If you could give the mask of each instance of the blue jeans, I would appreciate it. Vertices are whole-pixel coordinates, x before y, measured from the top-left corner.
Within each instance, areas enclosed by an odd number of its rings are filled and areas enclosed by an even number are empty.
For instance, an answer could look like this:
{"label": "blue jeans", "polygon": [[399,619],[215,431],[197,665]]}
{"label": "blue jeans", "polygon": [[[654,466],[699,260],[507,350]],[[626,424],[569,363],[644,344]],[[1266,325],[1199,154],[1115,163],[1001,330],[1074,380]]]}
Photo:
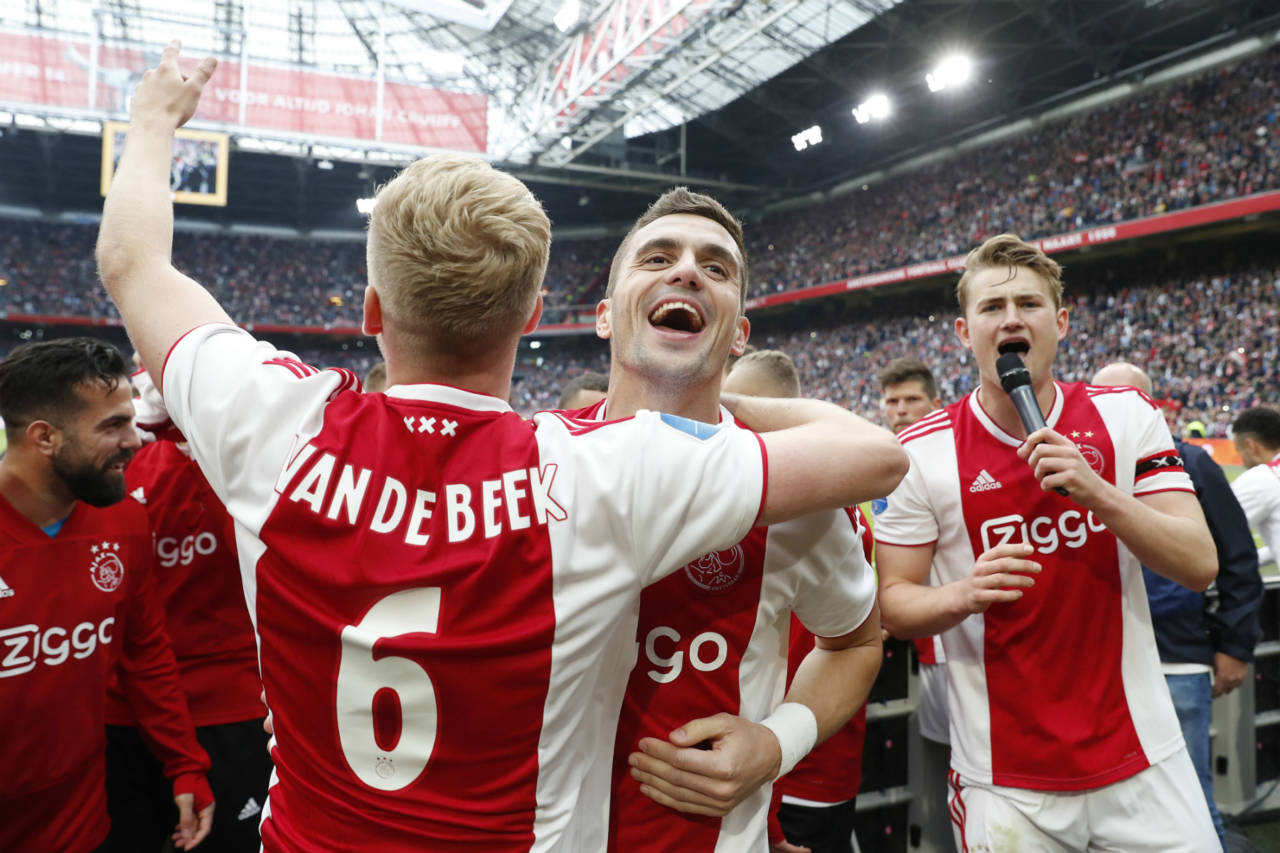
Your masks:
{"label": "blue jeans", "polygon": [[1210,763],[1210,728],[1213,676],[1207,672],[1203,674],[1169,675],[1165,676],[1186,745],[1203,790],[1215,829],[1225,849],[1225,839],[1222,819],[1214,801]]}

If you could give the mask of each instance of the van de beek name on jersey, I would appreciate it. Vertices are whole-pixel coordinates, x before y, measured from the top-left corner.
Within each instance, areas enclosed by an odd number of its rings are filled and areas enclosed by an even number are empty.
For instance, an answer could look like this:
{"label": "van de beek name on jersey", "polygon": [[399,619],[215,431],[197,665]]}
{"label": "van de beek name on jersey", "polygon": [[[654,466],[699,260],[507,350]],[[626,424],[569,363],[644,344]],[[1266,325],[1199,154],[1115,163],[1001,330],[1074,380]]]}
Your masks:
{"label": "van de beek name on jersey", "polygon": [[[338,472],[336,485],[326,504],[338,459],[328,452],[317,455],[317,447],[308,444],[283,468],[275,486],[278,493],[333,521],[342,518],[354,527],[366,503],[377,498],[374,512],[366,517],[371,531],[386,535],[401,530],[405,544],[425,546],[430,538],[425,530],[438,507],[438,492],[416,489],[411,499],[406,486],[390,475],[384,477],[379,489],[370,489],[373,471],[345,463]],[[557,465],[548,463],[545,468],[531,467],[506,471],[497,479],[482,480],[478,484],[450,483],[443,486],[448,542],[463,542],[481,533],[487,540],[506,530],[525,530],[534,522],[546,526],[548,518],[566,521],[566,511],[549,495]],[[296,478],[296,483],[290,492],[288,486]]]}

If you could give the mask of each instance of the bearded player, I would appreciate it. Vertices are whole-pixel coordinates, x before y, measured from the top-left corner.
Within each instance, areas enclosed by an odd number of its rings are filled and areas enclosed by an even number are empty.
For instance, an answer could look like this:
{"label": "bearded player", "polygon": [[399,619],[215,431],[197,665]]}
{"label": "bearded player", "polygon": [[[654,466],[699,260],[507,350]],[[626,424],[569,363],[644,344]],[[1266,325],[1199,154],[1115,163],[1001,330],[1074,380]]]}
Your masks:
{"label": "bearded player", "polygon": [[[1105,849],[1167,853],[1220,850],[1160,669],[1139,562],[1188,588],[1203,590],[1217,574],[1216,550],[1159,408],[1137,390],[1059,383],[1053,379],[1053,358],[1068,329],[1059,265],[1037,248],[1011,235],[999,235],[971,252],[957,287],[959,341],[972,351],[980,372],[980,387],[963,399],[922,419],[898,436],[912,458],[911,470],[878,516],[875,532],[885,626],[898,637],[942,634],[949,675],[952,760],[952,812],[958,849],[992,851]],[[1047,425],[1028,436],[996,370],[997,357],[1015,352],[1024,360],[1036,401]]]}
{"label": "bearded player", "polygon": [[180,817],[174,845],[188,850],[207,836],[213,813],[212,796],[204,775],[210,763],[194,736],[154,588],[151,535],[145,508],[125,495],[124,469],[139,448],[126,363],[114,346],[89,338],[74,338],[18,346],[0,365],[0,411],[5,421],[9,449],[0,460],[0,707],[0,724],[9,735],[0,756],[0,849],[14,853],[79,853],[97,849],[108,834],[104,725],[109,678],[117,672],[123,699],[140,725],[140,737],[157,758]]}

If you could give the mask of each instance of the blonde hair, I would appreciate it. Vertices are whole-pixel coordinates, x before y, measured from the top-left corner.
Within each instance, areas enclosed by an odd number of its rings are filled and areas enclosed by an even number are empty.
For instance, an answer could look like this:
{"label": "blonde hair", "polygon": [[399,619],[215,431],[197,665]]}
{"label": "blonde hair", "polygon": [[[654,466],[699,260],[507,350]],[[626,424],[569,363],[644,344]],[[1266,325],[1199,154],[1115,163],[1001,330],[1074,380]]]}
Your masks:
{"label": "blonde hair", "polygon": [[1041,275],[1046,282],[1056,310],[1061,307],[1063,294],[1062,267],[1039,248],[1010,233],[1006,233],[991,237],[969,253],[965,260],[964,270],[956,286],[956,295],[962,315],[966,309],[969,283],[975,274],[985,269],[1005,267],[1012,278],[1015,267],[1025,267]]}
{"label": "blonde hair", "polygon": [[764,349],[747,353],[736,360],[730,372],[756,370],[770,390],[769,396],[783,398],[801,397],[801,386],[797,368],[792,358],[784,351],[773,349]]}
{"label": "blonde hair", "polygon": [[468,352],[486,348],[494,339],[515,332],[528,320],[545,274],[550,245],[550,223],[539,202],[519,180],[497,170],[479,158],[441,153],[416,161],[379,190],[369,224],[367,255],[369,276],[380,297],[386,319],[415,344],[428,351]]}

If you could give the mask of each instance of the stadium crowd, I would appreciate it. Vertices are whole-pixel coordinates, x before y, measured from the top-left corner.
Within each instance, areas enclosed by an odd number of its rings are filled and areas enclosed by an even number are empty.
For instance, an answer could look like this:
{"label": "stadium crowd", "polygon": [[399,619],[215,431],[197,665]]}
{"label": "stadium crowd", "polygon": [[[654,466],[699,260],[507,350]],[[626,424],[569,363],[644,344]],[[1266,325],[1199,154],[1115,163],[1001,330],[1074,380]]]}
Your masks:
{"label": "stadium crowd", "polygon": [[1232,67],[1216,69],[955,157],[801,210],[768,218],[749,232],[755,280],[778,292],[918,262],[963,254],[991,235],[1009,231],[1031,240],[1280,188],[1280,142],[1276,138],[1277,105],[1280,101],[1280,50],[1273,49]]}
{"label": "stadium crowd", "polygon": [[[1228,274],[1211,268],[1192,275],[1117,275],[1124,285],[1073,283],[1071,270],[1067,274],[1066,304],[1071,311],[1071,329],[1062,349],[1062,380],[1086,380],[1103,364],[1124,359],[1140,365],[1153,377],[1181,424],[1202,420],[1210,437],[1225,437],[1234,412],[1257,405],[1280,405],[1280,381],[1273,368],[1280,359],[1280,256]],[[880,389],[874,376],[888,361],[907,354],[927,360],[935,371],[943,400],[954,400],[973,389],[976,376],[969,353],[955,340],[956,301],[949,293],[906,311],[885,307],[860,318],[795,329],[795,324],[759,322],[750,340],[758,347],[783,350],[794,357],[806,392],[841,404],[869,418],[879,418]],[[554,407],[560,384],[583,370],[607,371],[608,357],[603,343],[593,340],[546,351],[541,364],[527,364],[513,392],[516,409],[528,412]]]}
{"label": "stadium crowd", "polygon": [[[1216,69],[887,180],[802,210],[771,216],[747,230],[755,292],[791,290],[921,261],[960,255],[990,236],[1007,230],[1034,239],[1280,188],[1280,141],[1276,137],[1277,104],[1280,100],[1280,51],[1278,47],[1232,66]],[[363,243],[180,232],[174,237],[174,264],[207,285],[234,318],[243,323],[333,327],[358,325],[365,276]],[[100,289],[93,286],[93,227],[8,220],[0,233],[0,311],[9,314],[68,315],[115,318],[116,312]],[[589,317],[602,290],[616,237],[556,242],[545,282],[546,322],[574,322]]]}

